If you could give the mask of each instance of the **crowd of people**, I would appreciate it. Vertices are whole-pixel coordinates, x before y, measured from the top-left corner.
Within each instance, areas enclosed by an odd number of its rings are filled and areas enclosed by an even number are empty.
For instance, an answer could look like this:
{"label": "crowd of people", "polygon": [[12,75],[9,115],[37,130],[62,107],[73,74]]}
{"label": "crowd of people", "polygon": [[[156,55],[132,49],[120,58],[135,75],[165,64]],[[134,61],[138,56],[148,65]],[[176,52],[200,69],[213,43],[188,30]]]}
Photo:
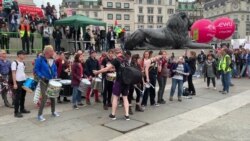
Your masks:
{"label": "crowd of people", "polygon": [[[91,95],[93,95],[96,103],[101,103],[100,95],[102,95],[103,109],[107,110],[112,107],[112,112],[109,116],[112,120],[116,119],[116,112],[118,103],[122,101],[125,111],[125,119],[130,120],[129,115],[134,114],[132,106],[135,99],[135,112],[143,112],[148,105],[155,106],[166,103],[164,96],[168,77],[172,79],[169,101],[173,101],[176,88],[178,92],[177,100],[181,102],[183,95],[196,95],[196,90],[193,81],[193,76],[205,76],[207,89],[210,87],[210,81],[212,81],[213,87],[216,91],[216,79],[221,79],[223,88],[220,92],[227,95],[230,91],[230,86],[233,86],[231,77],[235,77],[239,78],[246,77],[250,77],[250,50],[241,48],[233,50],[224,45],[217,49],[205,53],[202,49],[201,53],[196,56],[196,52],[192,51],[186,51],[183,56],[177,57],[173,53],[168,58],[167,51],[161,50],[155,57],[152,51],[145,50],[143,55],[137,54],[133,54],[129,51],[125,52],[117,48],[111,49],[104,53],[98,58],[95,50],[90,50],[88,59],[84,60],[84,53],[80,49],[72,56],[64,52],[60,52],[56,53],[51,45],[46,45],[42,53],[39,53],[34,63],[34,78],[40,82],[41,94],[41,101],[38,116],[38,121],[44,121],[43,110],[48,98],[51,100],[51,111],[54,118],[59,116],[55,109],[56,103],[56,99],[48,96],[47,91],[49,87],[49,82],[54,79],[71,80],[70,86],[72,90],[68,92],[67,97],[61,94],[57,99],[57,103],[62,103],[60,96],[64,97],[63,102],[69,102],[68,96],[72,96],[72,107],[77,110],[84,105],[83,100],[83,94],[87,105],[91,105]],[[26,80],[25,67],[25,51],[18,51],[16,60],[12,62],[7,59],[6,50],[1,50],[0,55],[0,66],[1,82],[8,80],[14,94],[12,105],[6,98],[7,92],[1,89],[2,97],[6,107],[15,107],[15,117],[24,117],[22,115],[30,112],[25,107],[25,98],[26,92],[22,87]],[[141,80],[136,80],[136,84],[132,83],[126,83],[123,78],[124,76],[132,80],[136,78],[129,78],[129,74],[123,73],[123,68],[130,67],[134,68],[133,74],[139,72]],[[81,87],[81,83],[83,79],[87,80],[93,83],[97,78],[101,78],[103,87],[100,89],[97,87],[87,87],[84,91],[80,91]],[[187,80],[188,86],[187,91],[185,91],[183,85]],[[159,86],[158,93],[155,88],[157,81]],[[134,98],[134,90],[136,94],[136,98]],[[110,75],[115,73],[117,75]]]}

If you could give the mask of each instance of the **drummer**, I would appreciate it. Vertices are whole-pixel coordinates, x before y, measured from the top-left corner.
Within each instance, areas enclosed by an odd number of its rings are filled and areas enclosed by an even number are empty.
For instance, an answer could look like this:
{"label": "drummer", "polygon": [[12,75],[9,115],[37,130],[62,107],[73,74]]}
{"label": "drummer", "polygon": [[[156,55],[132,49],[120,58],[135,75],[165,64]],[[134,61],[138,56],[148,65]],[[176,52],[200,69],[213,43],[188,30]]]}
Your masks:
{"label": "drummer", "polygon": [[[93,74],[93,70],[99,70],[100,68],[98,61],[96,58],[96,51],[92,50],[90,52],[90,57],[86,60],[85,65],[85,73],[90,81],[92,81],[93,77],[95,77],[94,72]],[[91,105],[90,100],[90,98],[91,88],[89,88],[87,89],[86,98],[86,104]],[[100,103],[99,97],[98,94],[98,90],[96,90],[94,89],[93,91],[95,95],[95,102]]]}
{"label": "drummer", "polygon": [[[57,70],[54,59],[53,58],[54,54],[54,50],[52,46],[50,45],[46,45],[43,52],[43,56],[37,58],[35,63],[34,70],[35,74],[37,75],[40,80],[41,94],[42,98],[40,107],[38,113],[38,117],[36,118],[40,121],[45,121],[45,119],[43,116],[43,110],[48,97],[46,94],[46,93],[48,86],[49,80],[54,79],[57,77]],[[59,115],[56,111],[55,113],[55,100],[54,98],[50,98],[51,102],[51,108],[52,116],[55,117],[59,117]]]}
{"label": "drummer", "polygon": [[[69,77],[70,69],[70,64],[65,57],[65,56],[64,52],[60,52],[58,53],[58,57],[55,62],[55,63],[57,67],[57,74],[58,76],[56,77],[63,79],[67,79],[68,81]],[[63,100],[65,102],[69,102],[71,101],[66,98],[68,97],[64,97]],[[62,103],[61,98],[60,100],[60,95],[57,100],[58,103]]]}
{"label": "drummer", "polygon": [[[111,73],[115,71],[110,71],[106,73],[104,73],[102,75],[104,86],[104,90],[102,96],[103,94],[103,106],[104,110],[108,110],[108,107],[112,107],[111,101],[112,95],[112,93],[113,81],[107,80],[106,76],[107,74],[107,73]],[[108,55],[102,60],[101,64],[101,68],[104,68],[108,66],[106,65],[111,65],[111,61],[112,63],[114,53],[113,50],[109,50],[108,53]]]}

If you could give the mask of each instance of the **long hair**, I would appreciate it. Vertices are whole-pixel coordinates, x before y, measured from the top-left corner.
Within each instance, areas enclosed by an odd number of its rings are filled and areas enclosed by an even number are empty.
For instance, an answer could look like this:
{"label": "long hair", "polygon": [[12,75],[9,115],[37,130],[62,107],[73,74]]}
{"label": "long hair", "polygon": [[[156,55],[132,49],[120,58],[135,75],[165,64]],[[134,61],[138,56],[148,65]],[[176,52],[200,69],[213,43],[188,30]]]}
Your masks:
{"label": "long hair", "polygon": [[143,69],[144,65],[145,54],[150,52],[147,50],[145,50],[143,54],[142,61],[141,59],[141,64],[140,64]]}
{"label": "long hair", "polygon": [[83,54],[76,54],[74,58],[74,62],[76,63],[80,63],[80,56]]}

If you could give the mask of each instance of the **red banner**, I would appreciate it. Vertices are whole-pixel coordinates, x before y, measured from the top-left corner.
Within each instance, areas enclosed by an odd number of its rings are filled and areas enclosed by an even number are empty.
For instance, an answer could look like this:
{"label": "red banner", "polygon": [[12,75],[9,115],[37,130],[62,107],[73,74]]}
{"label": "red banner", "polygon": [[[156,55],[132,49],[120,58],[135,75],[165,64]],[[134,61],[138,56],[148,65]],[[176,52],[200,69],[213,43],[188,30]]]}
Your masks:
{"label": "red banner", "polygon": [[21,14],[25,14],[28,13],[32,15],[32,16],[37,15],[41,18],[45,17],[44,16],[43,10],[40,8],[34,6],[20,5],[19,4],[19,9]]}

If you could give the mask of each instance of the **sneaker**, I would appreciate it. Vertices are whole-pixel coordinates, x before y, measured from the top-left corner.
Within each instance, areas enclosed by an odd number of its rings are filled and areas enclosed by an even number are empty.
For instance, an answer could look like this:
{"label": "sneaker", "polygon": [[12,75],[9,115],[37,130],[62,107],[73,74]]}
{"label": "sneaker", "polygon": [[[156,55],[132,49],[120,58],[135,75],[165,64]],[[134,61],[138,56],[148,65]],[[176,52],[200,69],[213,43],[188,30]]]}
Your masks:
{"label": "sneaker", "polygon": [[108,106],[104,105],[103,108],[104,110],[108,110]]}
{"label": "sneaker", "polygon": [[111,107],[112,107],[112,104],[110,103],[106,106]]}
{"label": "sneaker", "polygon": [[214,87],[214,91],[215,90],[218,88]]}
{"label": "sneaker", "polygon": [[37,117],[38,121],[41,121],[42,122],[46,120],[42,115]]}
{"label": "sneaker", "polygon": [[64,98],[63,101],[65,102],[69,102],[71,101],[66,98]]}
{"label": "sneaker", "polygon": [[125,120],[129,121],[130,120],[129,116],[124,116],[125,118]]}
{"label": "sneaker", "polygon": [[20,113],[16,113],[13,115],[17,118],[22,118],[24,116]]}
{"label": "sneaker", "polygon": [[206,88],[209,89],[208,85]]}
{"label": "sneaker", "polygon": [[51,114],[53,115],[51,116],[55,117],[59,117],[60,115],[56,112],[55,112]]}
{"label": "sneaker", "polygon": [[151,106],[159,107],[160,105],[157,103],[153,104]]}
{"label": "sneaker", "polygon": [[25,109],[20,112],[24,114],[29,114],[31,112]]}
{"label": "sneaker", "polygon": [[60,104],[63,102],[60,100],[56,101]]}
{"label": "sneaker", "polygon": [[116,116],[111,114],[109,116],[110,119],[115,120],[116,120]]}
{"label": "sneaker", "polygon": [[85,105],[83,103],[79,103],[76,105],[83,107]]}
{"label": "sneaker", "polygon": [[222,93],[225,91],[221,90],[218,92]]}
{"label": "sneaker", "polygon": [[182,98],[180,97],[178,97],[178,101],[181,102],[182,102]]}
{"label": "sneaker", "polygon": [[223,94],[227,94],[229,93],[225,91],[223,92],[221,93]]}
{"label": "sneaker", "polygon": [[141,105],[141,107],[144,111],[146,108],[146,106],[145,105]]}
{"label": "sneaker", "polygon": [[94,101],[97,103],[101,103],[102,102],[98,99]]}
{"label": "sneaker", "polygon": [[78,110],[79,109],[76,104],[75,106],[74,104],[73,109]]}
{"label": "sneaker", "polygon": [[157,103],[162,104],[166,104],[166,101],[164,99],[159,102]]}
{"label": "sneaker", "polygon": [[86,101],[86,102],[87,105],[91,105],[91,102],[90,101]]}
{"label": "sneaker", "polygon": [[171,97],[170,96],[169,101],[173,101],[173,97]]}
{"label": "sneaker", "polygon": [[133,112],[131,106],[129,106],[129,114],[132,115],[133,115]]}
{"label": "sneaker", "polygon": [[139,105],[136,105],[135,110],[135,111],[140,112],[144,112],[143,108]]}

